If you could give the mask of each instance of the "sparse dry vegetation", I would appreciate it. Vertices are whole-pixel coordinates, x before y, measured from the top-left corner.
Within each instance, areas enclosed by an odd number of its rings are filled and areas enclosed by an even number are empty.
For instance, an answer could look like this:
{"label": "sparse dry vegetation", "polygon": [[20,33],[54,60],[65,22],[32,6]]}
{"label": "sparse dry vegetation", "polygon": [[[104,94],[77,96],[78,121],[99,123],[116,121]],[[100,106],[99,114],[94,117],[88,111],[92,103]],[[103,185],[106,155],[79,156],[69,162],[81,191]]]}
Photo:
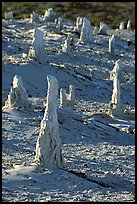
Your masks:
{"label": "sparse dry vegetation", "polygon": [[30,12],[31,14],[34,10],[35,11],[42,15],[44,14],[45,10],[51,7],[57,12],[60,17],[69,19],[75,21],[78,16],[82,16],[87,18],[92,22],[93,26],[98,26],[100,21],[103,21],[109,25],[113,28],[117,28],[118,27],[120,22],[124,21],[126,24],[129,18],[131,20],[131,24],[133,29],[135,28],[135,2],[2,2],[2,16],[4,19],[4,13],[7,11],[13,11],[15,19],[30,17]]}

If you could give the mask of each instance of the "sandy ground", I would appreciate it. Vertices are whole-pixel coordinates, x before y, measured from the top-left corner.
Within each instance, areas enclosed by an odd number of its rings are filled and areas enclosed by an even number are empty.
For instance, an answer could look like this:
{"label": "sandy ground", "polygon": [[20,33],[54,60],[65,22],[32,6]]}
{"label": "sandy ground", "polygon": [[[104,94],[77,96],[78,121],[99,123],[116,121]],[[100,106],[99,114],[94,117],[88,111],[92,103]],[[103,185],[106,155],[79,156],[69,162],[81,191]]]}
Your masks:
{"label": "sandy ground", "polygon": [[[7,21],[3,20],[2,25],[2,104],[3,106],[9,92],[14,75],[18,75],[22,77],[23,83],[33,107],[34,112],[23,112],[12,109],[2,111],[2,163],[3,167],[2,172],[2,193],[3,201],[12,202],[41,202],[69,201],[119,202],[135,202],[135,135],[133,130],[135,125],[134,118],[120,117],[111,117],[105,114],[104,111],[111,99],[113,84],[109,77],[111,71],[115,64],[116,60],[120,59],[120,68],[122,76],[121,81],[121,98],[122,104],[133,110],[135,109],[135,32],[126,30],[120,33],[116,30],[109,29],[108,35],[102,35],[98,34],[94,35],[94,43],[90,45],[77,44],[78,38],[75,38],[71,49],[71,55],[63,53],[61,46],[67,37],[64,33],[71,33],[74,27],[74,22],[63,20],[64,29],[61,32],[55,28],[53,23],[40,23],[36,26],[44,32],[44,36],[45,48],[47,52],[47,63],[44,65],[40,64],[27,56],[28,51],[32,43],[33,35],[34,23],[30,23],[27,19],[23,21],[19,20]],[[43,117],[46,102],[47,90],[47,74],[55,75],[59,83],[59,88],[65,88],[67,92],[70,84],[74,85],[76,90],[76,102],[73,110],[68,108],[60,108],[58,99],[58,115],[60,134],[63,145],[63,154],[67,165],[67,169],[83,173],[89,178],[98,182],[92,182],[62,169],[55,170],[51,169],[42,169],[34,163],[36,143],[40,128],[40,123]],[[108,42],[109,38],[114,32],[116,36],[116,53],[111,55],[108,51]],[[87,78],[91,72],[92,76],[91,79]],[[129,46],[127,40],[130,40],[131,44]]]}

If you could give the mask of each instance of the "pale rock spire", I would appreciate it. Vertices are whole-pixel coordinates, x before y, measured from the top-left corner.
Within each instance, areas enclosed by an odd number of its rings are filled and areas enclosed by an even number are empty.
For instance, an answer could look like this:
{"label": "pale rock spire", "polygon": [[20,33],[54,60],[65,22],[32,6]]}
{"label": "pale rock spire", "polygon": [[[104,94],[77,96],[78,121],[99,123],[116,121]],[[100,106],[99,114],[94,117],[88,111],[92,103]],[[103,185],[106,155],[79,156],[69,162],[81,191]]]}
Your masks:
{"label": "pale rock spire", "polygon": [[39,23],[40,21],[39,14],[34,11],[33,12],[31,15],[30,20],[31,23]]}
{"label": "pale rock spire", "polygon": [[109,52],[111,53],[115,53],[115,36],[113,34],[109,39]]}
{"label": "pale rock spire", "polygon": [[6,109],[15,108],[19,110],[27,110],[32,111],[32,108],[30,103],[28,99],[28,96],[24,87],[23,84],[21,77],[20,77],[16,75],[15,75],[13,79],[13,81],[12,85],[10,89],[10,93],[9,93],[7,101],[5,103],[5,107]]}
{"label": "pale rock spire", "polygon": [[29,51],[28,54],[29,57],[32,57],[36,59],[36,61],[37,61],[42,64],[45,64],[46,62],[46,54],[44,42],[44,35],[43,31],[38,29],[39,28],[35,28],[34,31],[34,36],[32,44],[32,46]]}
{"label": "pale rock spire", "polygon": [[70,46],[71,42],[71,34],[68,34],[67,38],[66,38],[65,42],[62,47],[62,50],[64,53],[71,54],[71,50]]}
{"label": "pale rock spire", "polygon": [[57,79],[53,76],[48,74],[47,78],[48,82],[47,101],[47,105],[45,111],[44,116],[41,122],[40,130],[39,135],[37,140],[36,149],[35,162],[37,162],[45,168],[50,168],[55,169],[62,168],[65,166],[65,162],[62,153],[62,144],[59,131],[59,126],[57,114],[57,108],[58,88],[58,83]]}
{"label": "pale rock spire", "polygon": [[83,22],[83,17],[77,17],[76,22],[76,26],[74,27],[74,31],[78,32],[80,35],[81,31],[81,30]]}
{"label": "pale rock spire", "polygon": [[131,24],[130,20],[128,20],[127,27],[128,32],[130,29],[131,31]]}
{"label": "pale rock spire", "polygon": [[56,17],[57,19],[57,15],[56,12],[52,9],[54,8],[49,8],[49,9],[45,11],[44,18],[43,20],[46,21],[55,21]]}
{"label": "pale rock spire", "polygon": [[119,68],[119,63],[120,65],[119,59],[118,62],[117,60],[113,69],[110,74],[110,80],[113,80],[113,91],[110,103],[109,102],[110,108],[110,113],[113,115],[117,115],[121,114],[123,110],[121,102],[120,89],[120,78],[121,76]]}
{"label": "pale rock spire", "polygon": [[5,12],[5,19],[8,20],[13,20],[13,12],[11,11],[9,12]]}
{"label": "pale rock spire", "polygon": [[122,21],[119,26],[119,30],[124,30],[124,22]]}
{"label": "pale rock spire", "polygon": [[69,88],[69,94],[67,94],[65,89],[61,88],[60,91],[60,106],[61,108],[65,108],[68,107],[73,109],[75,102],[75,87],[72,85],[70,85]]}
{"label": "pale rock spire", "polygon": [[86,18],[84,17],[82,26],[81,31],[79,42],[82,43],[88,44],[86,43],[91,44],[93,43],[93,31],[90,21]]}

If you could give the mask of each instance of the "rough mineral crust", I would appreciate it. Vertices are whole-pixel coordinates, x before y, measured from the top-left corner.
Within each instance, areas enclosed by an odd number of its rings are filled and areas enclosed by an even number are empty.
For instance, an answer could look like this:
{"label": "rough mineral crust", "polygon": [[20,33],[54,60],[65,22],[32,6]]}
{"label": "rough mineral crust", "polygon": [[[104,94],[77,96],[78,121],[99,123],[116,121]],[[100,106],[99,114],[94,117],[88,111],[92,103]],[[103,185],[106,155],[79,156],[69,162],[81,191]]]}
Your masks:
{"label": "rough mineral crust", "polygon": [[32,46],[29,51],[28,54],[29,57],[32,57],[36,59],[36,61],[37,61],[42,64],[45,64],[46,62],[46,53],[44,45],[44,41],[43,36],[44,35],[42,31],[36,28],[34,30],[34,36]]}
{"label": "rough mineral crust", "polygon": [[115,53],[115,36],[113,34],[109,39],[109,52],[111,53]]}
{"label": "rough mineral crust", "polygon": [[84,17],[82,26],[81,31],[79,42],[82,43],[88,44],[86,43],[91,44],[93,43],[93,31],[90,21],[86,18]]}
{"label": "rough mineral crust", "polygon": [[48,74],[47,78],[48,82],[47,101],[47,105],[45,111],[45,113],[42,121],[41,122],[40,132],[37,140],[35,161],[40,163],[44,168],[51,168],[55,169],[64,167],[65,166],[65,162],[62,153],[62,144],[59,132],[59,126],[57,114],[57,108],[58,88],[58,83],[57,79],[53,76]]}
{"label": "rough mineral crust", "polygon": [[63,108],[70,107],[68,108],[73,108],[74,107],[75,99],[75,87],[72,85],[70,85],[69,88],[69,94],[67,94],[65,89],[61,88],[60,91],[60,107]]}
{"label": "rough mineral crust", "polygon": [[49,9],[45,11],[44,17],[44,21],[55,21],[56,17],[57,19],[57,15],[56,12],[52,9],[54,8],[49,8]]}
{"label": "rough mineral crust", "polygon": [[12,85],[10,89],[10,93],[9,93],[7,101],[5,101],[5,104],[4,108],[9,109],[11,108],[15,108],[19,110],[32,110],[32,108],[30,102],[28,101],[28,97],[26,91],[23,86],[23,83],[21,77],[20,77],[16,75],[15,75],[13,79],[13,81]]}

